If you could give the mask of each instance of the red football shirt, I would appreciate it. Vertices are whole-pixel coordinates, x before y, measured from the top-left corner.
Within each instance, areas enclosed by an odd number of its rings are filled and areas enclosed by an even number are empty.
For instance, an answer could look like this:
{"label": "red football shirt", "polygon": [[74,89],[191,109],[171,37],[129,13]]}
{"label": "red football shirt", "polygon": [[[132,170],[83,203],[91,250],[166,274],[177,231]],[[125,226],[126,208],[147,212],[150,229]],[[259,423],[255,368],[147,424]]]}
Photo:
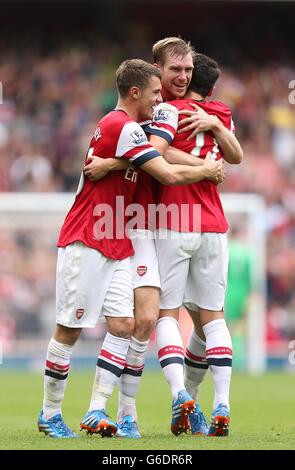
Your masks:
{"label": "red football shirt", "polygon": [[138,175],[138,180],[136,188],[134,195],[133,201],[136,205],[140,205],[140,211],[142,215],[141,217],[137,217],[136,224],[134,223],[132,224],[132,228],[137,229],[152,230],[152,231],[156,228],[155,221],[155,211],[152,206],[156,207],[155,206],[158,199],[158,188],[159,184],[158,181],[149,174],[143,170],[139,170]]}
{"label": "red football shirt", "polygon": [[[186,115],[181,115],[181,111],[186,109],[194,110],[190,103],[195,103],[209,114],[216,115],[227,128],[234,132],[234,128],[230,109],[225,105],[218,101],[197,101],[190,99],[182,99],[160,104],[157,108],[152,123],[144,129],[146,132],[162,137],[172,146],[183,151],[204,159],[209,151],[212,153],[212,157],[216,159],[222,158],[222,152],[217,143],[211,131],[203,132],[199,132],[194,139],[187,141],[187,137],[190,135],[191,131],[181,134],[177,134],[178,122]],[[165,228],[180,231],[192,232],[196,230],[196,225],[200,225],[201,232],[214,232],[223,233],[227,231],[228,225],[223,210],[217,187],[212,181],[204,180],[200,182],[181,186],[168,186],[160,185],[158,202],[166,205],[175,204],[179,207],[179,214],[181,214],[180,208],[182,204],[188,204],[188,211],[183,214],[187,215],[186,220],[179,220],[177,224],[169,212]],[[197,223],[198,214],[195,209],[194,204],[201,204],[201,224]],[[159,222],[157,227],[163,227],[163,223]]]}
{"label": "red football shirt", "polygon": [[75,201],[66,218],[61,230],[58,242],[58,247],[64,247],[76,241],[81,241],[86,245],[99,251],[106,257],[119,260],[134,254],[132,244],[125,232],[125,227],[128,217],[125,212],[128,205],[132,203],[137,181],[138,173],[136,169],[149,160],[159,156],[159,152],[150,145],[144,132],[138,123],[134,122],[124,111],[116,110],[106,115],[98,124],[90,143],[87,155],[96,155],[106,159],[112,156],[130,160],[135,168],[119,171],[111,171],[107,176],[96,182],[90,182],[82,173]]}

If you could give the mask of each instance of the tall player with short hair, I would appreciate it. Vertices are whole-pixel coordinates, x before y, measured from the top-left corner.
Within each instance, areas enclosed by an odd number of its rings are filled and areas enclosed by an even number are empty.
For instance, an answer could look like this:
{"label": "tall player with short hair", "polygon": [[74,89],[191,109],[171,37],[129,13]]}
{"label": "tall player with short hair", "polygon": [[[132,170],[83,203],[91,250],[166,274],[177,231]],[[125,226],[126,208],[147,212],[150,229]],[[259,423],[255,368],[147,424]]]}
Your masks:
{"label": "tall player with short hair", "polygon": [[[157,324],[157,341],[160,363],[174,396],[185,388],[196,399],[198,385],[202,380],[208,366],[211,370],[215,389],[212,418],[209,430],[209,436],[224,436],[228,435],[229,417],[229,396],[232,356],[231,338],[224,319],[223,311],[228,261],[228,252],[226,234],[228,228],[216,186],[208,180],[180,187],[161,186],[159,194],[159,202],[166,205],[188,203],[190,207],[190,225],[175,237],[175,230],[171,219],[165,227],[158,225],[156,241],[161,283],[160,318]],[[164,156],[169,144],[203,159],[210,151],[212,158],[218,160],[225,158],[229,163],[236,164],[241,162],[242,152],[239,146],[237,152],[224,154],[215,137],[220,128],[225,136],[234,130],[230,109],[219,101],[205,101],[206,96],[210,94],[219,75],[219,69],[217,63],[203,54],[196,54],[194,61],[194,69],[191,83],[185,99],[160,104],[157,108],[152,124],[145,130],[151,134],[150,141]],[[183,379],[183,344],[178,329],[179,307],[184,304],[189,312],[195,324],[186,353],[185,362],[185,383]],[[200,110],[199,115],[198,130],[195,139],[189,139],[189,132],[177,133],[179,122],[187,123],[187,119],[179,120],[187,112],[195,111],[196,104]],[[194,204],[201,204],[201,229],[196,232],[193,225],[194,215],[193,210]],[[192,430],[199,429],[198,413],[194,413],[189,416]]]}

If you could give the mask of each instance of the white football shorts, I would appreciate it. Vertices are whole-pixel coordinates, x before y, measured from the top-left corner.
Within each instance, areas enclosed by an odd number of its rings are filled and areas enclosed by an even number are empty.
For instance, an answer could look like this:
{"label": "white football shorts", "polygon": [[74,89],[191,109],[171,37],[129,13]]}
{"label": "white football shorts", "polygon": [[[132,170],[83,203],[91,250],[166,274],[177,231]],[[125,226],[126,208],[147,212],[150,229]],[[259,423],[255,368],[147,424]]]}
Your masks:
{"label": "white football shorts", "polygon": [[56,322],[64,326],[75,328],[94,328],[98,320],[103,320],[105,316],[116,317],[133,317],[134,302],[130,258],[119,260],[109,259],[97,250],[90,248],[80,242],[76,242],[67,246],[58,249],[56,285]]}
{"label": "white football shorts", "polygon": [[164,229],[158,229],[156,235],[156,248],[158,257],[161,286],[160,309],[167,309],[179,308],[182,304],[194,311],[202,308],[214,311],[219,311],[223,310],[227,279],[228,263],[228,250],[227,237],[225,233],[185,233],[175,232]]}
{"label": "white football shorts", "polygon": [[146,287],[148,286],[161,288],[160,279],[158,266],[158,262],[155,245],[154,234],[152,231],[139,229],[137,230],[133,230],[129,232],[129,236],[132,241],[135,253],[131,258],[131,264],[133,287],[135,289],[139,287]]}

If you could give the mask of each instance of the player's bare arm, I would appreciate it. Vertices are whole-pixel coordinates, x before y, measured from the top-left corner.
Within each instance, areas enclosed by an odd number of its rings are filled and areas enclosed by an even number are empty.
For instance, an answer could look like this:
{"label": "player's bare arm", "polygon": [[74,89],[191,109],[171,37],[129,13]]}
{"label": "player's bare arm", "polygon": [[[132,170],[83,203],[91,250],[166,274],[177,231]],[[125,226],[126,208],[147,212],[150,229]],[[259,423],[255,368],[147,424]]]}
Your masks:
{"label": "player's bare arm", "polygon": [[173,165],[169,164],[163,157],[157,157],[141,165],[142,169],[150,174],[161,183],[165,185],[183,185],[201,181],[201,180],[206,179],[213,181],[218,180],[224,177],[224,167],[221,161],[217,162],[211,159],[211,155],[209,152],[202,166],[193,167],[191,166],[177,164]]}
{"label": "player's bare arm", "polygon": [[[198,167],[204,164],[205,160],[172,147],[170,145],[165,153],[164,157],[167,162],[171,164],[178,164],[196,166]],[[215,178],[210,179],[213,183],[217,185],[223,182],[226,176],[226,171],[224,167],[223,173],[219,175]],[[222,162],[222,160],[219,161]]]}
{"label": "player's bare arm", "polygon": [[105,159],[93,155],[88,157],[87,162],[84,167],[84,173],[87,178],[92,182],[97,181],[101,179],[109,173],[109,171],[116,170],[122,170],[126,169],[131,165],[128,161],[120,159],[113,158],[109,158]]}
{"label": "player's bare arm", "polygon": [[181,164],[195,166],[200,166],[204,164],[204,159],[194,156],[178,149],[172,146],[169,146],[165,153],[164,157],[167,162],[171,164]]}
{"label": "player's bare arm", "polygon": [[216,140],[222,151],[223,159],[227,162],[231,164],[238,164],[242,162],[243,156],[243,152],[239,143],[234,134],[222,124],[216,116],[216,121],[215,125],[211,129],[214,134]]}
{"label": "player's bare arm", "polygon": [[203,165],[204,160],[195,156],[189,154],[169,145],[166,139],[156,135],[150,135],[149,140],[152,146],[158,150],[168,163],[175,164],[197,166]]}
{"label": "player's bare arm", "polygon": [[195,108],[195,111],[187,110],[182,110],[181,113],[189,117],[182,119],[179,123],[178,134],[192,130],[192,132],[187,140],[191,140],[199,132],[212,131],[222,151],[224,160],[231,164],[238,164],[242,161],[243,153],[239,143],[234,134],[227,129],[216,116],[208,114],[201,108],[194,104],[191,105]]}
{"label": "player's bare arm", "polygon": [[[204,164],[205,160],[189,154],[173,147],[170,147],[166,139],[156,135],[150,135],[149,140],[153,147],[157,149],[168,163],[175,165],[188,165],[196,167],[200,167]],[[216,178],[212,175],[209,179],[215,184],[220,184],[224,180],[225,176],[225,171],[223,168],[223,172],[216,174]]]}

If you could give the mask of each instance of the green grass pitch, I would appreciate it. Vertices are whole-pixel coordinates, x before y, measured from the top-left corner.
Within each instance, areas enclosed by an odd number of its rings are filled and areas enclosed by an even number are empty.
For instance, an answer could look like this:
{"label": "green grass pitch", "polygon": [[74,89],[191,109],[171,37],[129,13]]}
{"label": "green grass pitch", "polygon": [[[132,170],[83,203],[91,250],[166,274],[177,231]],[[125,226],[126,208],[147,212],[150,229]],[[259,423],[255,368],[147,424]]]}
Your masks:
{"label": "green grass pitch", "polygon": [[[80,433],[80,439],[61,440],[51,439],[38,432],[36,424],[42,401],[43,377],[39,374],[27,372],[0,372],[1,391],[0,410],[0,449],[44,449],[129,450],[144,449],[148,450],[253,449],[295,449],[295,429],[294,400],[295,374],[269,374],[259,377],[252,377],[237,374],[233,374],[231,393],[231,419],[230,436],[226,438],[195,437],[183,434],[176,438],[170,432],[170,420],[171,400],[169,390],[161,372],[148,370],[144,373],[138,396],[139,425],[143,438],[137,440],[103,439],[99,436],[88,436],[84,433]],[[92,385],[93,373],[73,371],[69,378],[63,410],[64,418],[68,425],[78,432],[80,421],[87,409]],[[206,416],[210,417],[213,392],[211,380],[208,376],[201,390],[201,403]],[[115,393],[108,406],[108,412],[114,419],[116,415],[117,392]]]}

